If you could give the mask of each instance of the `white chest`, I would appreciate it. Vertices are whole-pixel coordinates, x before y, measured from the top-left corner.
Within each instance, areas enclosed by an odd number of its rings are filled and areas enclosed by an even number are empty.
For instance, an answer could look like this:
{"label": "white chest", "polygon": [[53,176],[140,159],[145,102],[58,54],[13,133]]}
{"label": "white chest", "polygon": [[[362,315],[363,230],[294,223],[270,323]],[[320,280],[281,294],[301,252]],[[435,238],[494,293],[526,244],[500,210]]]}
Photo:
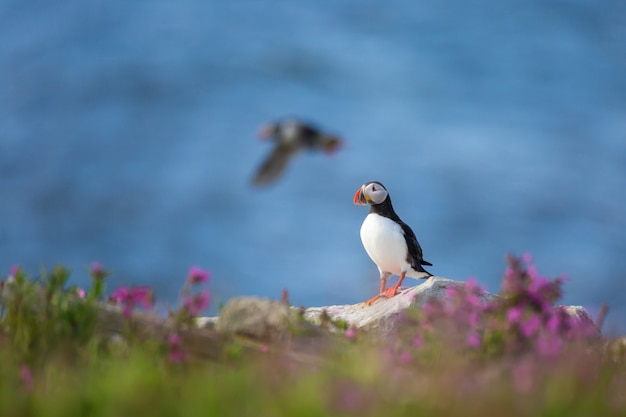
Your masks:
{"label": "white chest", "polygon": [[374,213],[370,213],[363,222],[360,232],[361,239],[365,249],[368,254],[381,271],[398,275],[403,271],[407,271],[409,266],[406,260],[407,256],[407,249],[403,231],[401,227],[393,221],[385,217]]}

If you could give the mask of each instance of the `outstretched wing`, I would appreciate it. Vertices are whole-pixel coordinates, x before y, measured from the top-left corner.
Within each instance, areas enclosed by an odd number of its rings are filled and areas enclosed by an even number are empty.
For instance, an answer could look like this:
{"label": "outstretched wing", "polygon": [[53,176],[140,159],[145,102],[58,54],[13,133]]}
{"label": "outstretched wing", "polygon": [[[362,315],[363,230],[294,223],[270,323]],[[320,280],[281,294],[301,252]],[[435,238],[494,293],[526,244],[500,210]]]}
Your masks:
{"label": "outstretched wing", "polygon": [[285,146],[277,145],[258,169],[254,177],[253,182],[256,185],[265,185],[275,181],[284,172],[290,158],[294,152],[291,148]]}

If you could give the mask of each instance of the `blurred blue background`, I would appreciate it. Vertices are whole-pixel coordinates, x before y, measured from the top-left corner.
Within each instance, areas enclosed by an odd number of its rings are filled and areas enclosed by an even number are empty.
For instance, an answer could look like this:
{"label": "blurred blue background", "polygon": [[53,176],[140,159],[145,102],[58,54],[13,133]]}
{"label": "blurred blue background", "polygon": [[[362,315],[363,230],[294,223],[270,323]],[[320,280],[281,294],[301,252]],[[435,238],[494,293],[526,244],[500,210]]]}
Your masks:
{"label": "blurred blue background", "polygon": [[[292,2],[120,1],[79,2],[2,1],[0,13],[0,271],[20,263],[30,274],[59,263],[74,269],[73,282],[87,286],[89,264],[96,259],[115,272],[107,288],[133,283],[153,286],[161,303],[174,303],[189,266],[197,264],[212,271],[213,314],[218,302],[243,293],[278,298],[286,287],[294,304],[310,306],[359,302],[374,295],[379,285],[377,270],[362,248],[358,231],[367,209],[352,205],[352,196],[363,182],[377,178],[389,188],[397,211],[416,233],[435,274],[459,280],[475,277],[492,292],[498,290],[506,253],[532,252],[540,272],[548,276],[569,275],[563,303],[583,305],[595,314],[603,302],[610,302],[609,329],[626,331],[626,3],[618,0],[467,2],[461,0]],[[256,129],[264,122],[291,115],[300,116],[346,138],[347,146],[334,156],[301,155],[278,184],[263,190],[250,187],[250,176],[271,148],[255,139]]]}

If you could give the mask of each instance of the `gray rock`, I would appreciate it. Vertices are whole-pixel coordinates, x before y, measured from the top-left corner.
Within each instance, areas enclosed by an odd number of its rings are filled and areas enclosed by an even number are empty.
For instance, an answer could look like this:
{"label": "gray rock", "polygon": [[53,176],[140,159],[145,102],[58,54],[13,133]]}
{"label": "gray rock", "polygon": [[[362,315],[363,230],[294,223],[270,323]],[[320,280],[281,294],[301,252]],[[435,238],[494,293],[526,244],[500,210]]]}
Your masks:
{"label": "gray rock", "polygon": [[562,308],[565,312],[575,320],[584,325],[589,325],[595,327],[595,323],[588,313],[584,307],[580,306],[560,306],[557,308]]}
{"label": "gray rock", "polygon": [[[306,309],[304,315],[305,319],[315,324],[321,324],[323,314],[327,315],[332,321],[344,321],[348,326],[356,329],[375,330],[385,334],[392,330],[400,317],[400,313],[412,306],[420,306],[430,299],[444,299],[446,295],[446,289],[450,287],[463,287],[465,283],[445,278],[433,276],[421,284],[410,288],[401,288],[397,295],[388,299],[382,298],[369,306],[364,303],[349,305],[338,305],[323,307],[314,307]],[[486,294],[487,299],[495,295]]]}
{"label": "gray rock", "polygon": [[[382,298],[370,306],[361,303],[352,305],[337,305],[321,307],[311,307],[303,310],[303,316],[306,321],[318,326],[328,319],[335,322],[343,321],[350,327],[358,329],[373,329],[390,330],[394,325],[401,312],[414,305],[420,305],[432,297],[442,299],[446,296],[446,287],[462,287],[466,283],[439,277],[432,277],[420,285],[409,288],[401,288],[399,293],[395,297],[388,299]],[[201,317],[196,320],[198,327],[216,328],[220,332],[225,332],[241,334],[257,338],[266,338],[270,336],[282,335],[294,321],[293,317],[298,314],[299,309],[292,308],[289,315],[290,309],[284,304],[280,302],[252,297],[240,297],[230,300],[222,310],[220,317]]]}
{"label": "gray rock", "polygon": [[211,330],[215,329],[218,318],[219,317],[199,317],[195,319],[195,323],[198,328]]}
{"label": "gray rock", "polygon": [[274,341],[285,339],[289,332],[290,327],[295,323],[295,319],[288,306],[282,302],[252,297],[238,297],[229,301],[222,310],[220,315],[215,324],[217,331],[221,333],[230,333],[248,337],[259,340]]}
{"label": "gray rock", "polygon": [[[400,317],[402,312],[413,306],[421,307],[426,301],[433,299],[442,300],[446,298],[446,289],[450,287],[460,288],[465,286],[465,282],[456,281],[440,277],[431,277],[420,285],[406,289],[402,289],[395,297],[388,299],[382,298],[370,306],[361,303],[353,305],[343,305],[323,307],[317,307],[306,309],[303,317],[313,323],[320,324],[321,318],[325,313],[331,321],[344,321],[348,326],[356,329],[371,330],[386,334],[392,331]],[[595,331],[596,336],[602,336],[587,311],[581,306],[560,306],[571,316],[583,325]],[[483,293],[485,301],[499,296],[489,293]]]}
{"label": "gray rock", "polygon": [[[361,303],[350,305],[336,305],[304,309],[302,316],[307,322],[336,331],[346,326],[361,330],[374,331],[384,334],[391,333],[404,311],[413,306],[421,307],[426,301],[433,299],[442,300],[446,298],[446,288],[463,288],[467,283],[440,277],[432,277],[419,285],[409,288],[401,288],[397,295],[389,299],[381,298],[371,305]],[[299,309],[289,308],[281,302],[251,297],[240,297],[232,300],[225,306],[216,322],[216,329],[220,332],[228,332],[247,336],[261,340],[280,340],[285,338],[291,330],[303,326],[297,319]],[[594,322],[582,306],[562,306],[572,317],[595,328]],[[199,318],[198,323],[214,323],[216,318]],[[497,295],[484,293],[483,298],[487,300],[497,297]],[[336,325],[342,322],[342,326]]]}

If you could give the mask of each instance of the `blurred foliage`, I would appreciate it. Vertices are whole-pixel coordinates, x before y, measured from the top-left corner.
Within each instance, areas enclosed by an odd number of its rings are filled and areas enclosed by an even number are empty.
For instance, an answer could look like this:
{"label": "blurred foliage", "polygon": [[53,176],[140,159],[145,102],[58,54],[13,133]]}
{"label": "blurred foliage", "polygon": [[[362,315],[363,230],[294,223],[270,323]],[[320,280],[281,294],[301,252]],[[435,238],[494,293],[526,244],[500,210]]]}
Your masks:
{"label": "blurred foliage", "polygon": [[[561,281],[544,279],[520,260],[510,259],[501,299],[487,301],[474,283],[449,294],[449,303],[435,303],[406,317],[395,334],[382,338],[350,329],[336,333],[318,355],[295,355],[283,346],[267,346],[252,354],[235,341],[226,346],[221,360],[202,360],[181,354],[184,346],[175,332],[164,340],[153,340],[122,334],[112,338],[97,331],[97,307],[103,302],[103,269],[92,268],[93,288],[86,292],[65,286],[70,272],[60,266],[32,281],[18,268],[14,268],[0,289],[0,416],[266,416],[338,416],[425,415],[465,416],[494,415],[519,416],[626,416],[626,346],[623,340],[604,340],[582,331],[576,339],[571,329],[576,325],[551,306],[558,297]],[[207,280],[193,268],[182,292],[181,308],[169,313],[178,326],[189,326],[191,285]],[[557,350],[543,350],[539,341],[544,333],[563,342]],[[537,316],[540,323],[527,329],[522,325]],[[114,291],[132,301],[133,291]],[[472,314],[483,314],[480,321]]]}

